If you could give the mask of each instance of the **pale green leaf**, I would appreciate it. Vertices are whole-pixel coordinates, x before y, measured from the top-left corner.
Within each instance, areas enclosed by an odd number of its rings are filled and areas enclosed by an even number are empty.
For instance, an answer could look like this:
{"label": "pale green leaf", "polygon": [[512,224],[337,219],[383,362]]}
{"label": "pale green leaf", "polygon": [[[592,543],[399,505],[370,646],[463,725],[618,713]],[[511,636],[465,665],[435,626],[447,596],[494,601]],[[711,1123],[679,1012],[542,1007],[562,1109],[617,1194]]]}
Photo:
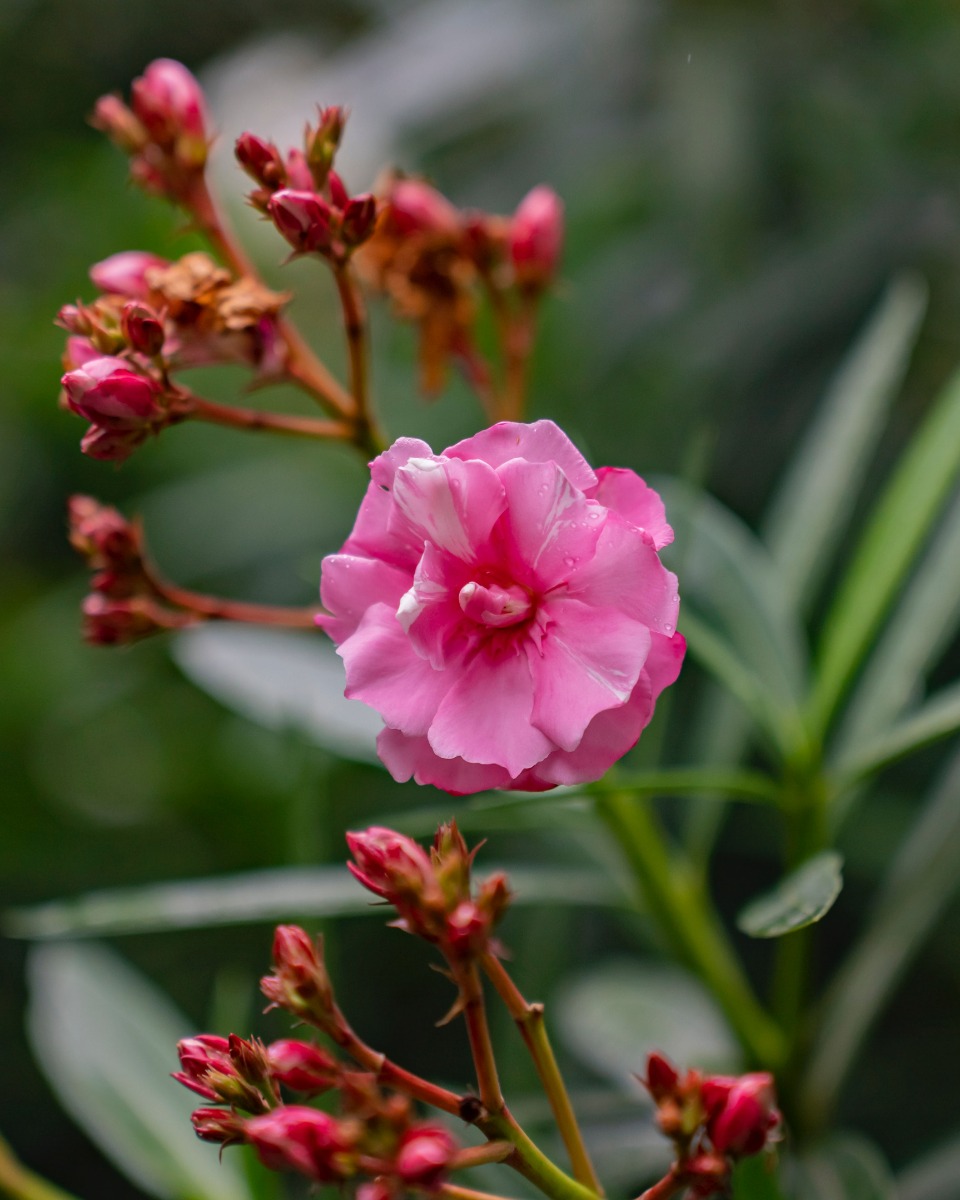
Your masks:
{"label": "pale green leaf", "polygon": [[824,998],[818,1030],[808,1061],[804,1090],[809,1106],[829,1109],[835,1101],[847,1073],[873,1023],[960,883],[956,862],[960,861],[960,755],[955,756],[928,800],[917,823],[894,860],[871,919],[852,951],[848,954]]}
{"label": "pale green leaf", "polygon": [[874,510],[828,615],[818,653],[816,677],[811,702],[811,719],[816,730],[825,731],[912,565],[960,472],[960,375],[954,376],[910,444]]}
{"label": "pale green leaf", "polygon": [[[375,904],[344,866],[283,868],[204,879],[98,891],[6,913],[5,931],[13,936],[38,939],[151,932],[267,921],[278,922],[303,917],[383,916],[384,908]],[[625,902],[609,877],[599,870],[541,866],[537,864],[510,864],[504,867],[484,863],[477,873],[480,878],[499,869],[507,870],[518,904],[618,905]]]}
{"label": "pale green leaf", "polygon": [[864,1200],[896,1200],[897,1192],[892,1173],[881,1151],[866,1139],[854,1134],[836,1134],[793,1161],[787,1193],[798,1200]]}
{"label": "pale green leaf", "polygon": [[807,860],[778,883],[773,889],[752,901],[742,910],[737,919],[738,928],[747,935],[757,938],[770,938],[779,937],[817,922],[831,909],[842,889],[842,857],[834,851],[822,852]]}
{"label": "pale green leaf", "polygon": [[723,1018],[696,978],[678,967],[615,959],[563,985],[550,1010],[563,1041],[578,1058],[616,1086],[639,1093],[634,1074],[644,1074],[648,1054],[655,1048],[681,1067],[695,1064],[704,1069],[728,1070],[737,1064],[737,1050]]}
{"label": "pale green leaf", "polygon": [[189,1119],[198,1099],[169,1077],[177,1065],[175,1043],[195,1030],[150,983],[103,945],[65,943],[34,948],[29,959],[30,1003],[27,1023],[35,1055],[63,1106],[112,1161],[145,1192],[162,1200],[246,1200],[251,1195],[232,1159],[218,1160],[217,1150],[197,1140]]}
{"label": "pale green leaf", "polygon": [[202,626],[179,634],[173,644],[173,658],[191,680],[228,707],[259,724],[276,729],[297,729],[334,754],[364,762],[377,763],[375,739],[383,725],[381,718],[363,703],[344,698],[344,667],[326,635],[229,624]]}
{"label": "pale green leaf", "polygon": [[960,1178],[960,1133],[941,1144],[905,1169],[898,1175],[897,1182],[899,1200],[956,1200]]}
{"label": "pale green leaf", "polygon": [[764,536],[779,569],[782,587],[802,611],[813,599],[851,516],[871,457],[883,431],[886,413],[902,382],[926,306],[927,288],[920,278],[904,276],[894,281],[841,365],[826,394],[818,414],[788,466],[766,518]]}

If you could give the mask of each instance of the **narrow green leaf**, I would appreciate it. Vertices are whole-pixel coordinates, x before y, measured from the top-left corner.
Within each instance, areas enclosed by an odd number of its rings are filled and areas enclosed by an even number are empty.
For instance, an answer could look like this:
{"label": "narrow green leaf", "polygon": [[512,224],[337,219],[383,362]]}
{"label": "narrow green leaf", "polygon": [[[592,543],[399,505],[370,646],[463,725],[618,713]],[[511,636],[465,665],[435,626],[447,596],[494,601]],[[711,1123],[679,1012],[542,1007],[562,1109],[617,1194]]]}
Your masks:
{"label": "narrow green leaf", "polygon": [[189,1119],[195,1098],[168,1076],[176,1064],[175,1042],[192,1032],[190,1025],[150,983],[104,946],[66,943],[35,948],[29,958],[30,1001],[28,1027],[35,1055],[64,1107],[123,1173],[148,1194],[166,1200],[248,1200],[250,1193],[232,1159],[219,1162],[216,1149],[197,1140]]}
{"label": "narrow green leaf", "polygon": [[[204,879],[99,891],[6,913],[5,931],[12,936],[39,939],[152,932],[309,917],[382,916],[383,912],[344,867],[287,868]],[[503,868],[486,863],[480,875],[506,869],[519,904],[619,905],[625,901],[607,875],[598,870],[574,870],[530,864],[510,864]]]}
{"label": "narrow green leaf", "polygon": [[697,979],[679,967],[615,959],[563,984],[551,1008],[561,1038],[580,1060],[618,1087],[636,1095],[645,1094],[633,1075],[644,1072],[648,1053],[656,1048],[682,1067],[694,1064],[705,1069],[725,1070],[735,1066],[739,1055],[723,1018]]}
{"label": "narrow green leaf", "polygon": [[870,655],[862,676],[850,701],[839,733],[834,743],[833,758],[838,759],[857,753],[863,745],[889,728],[912,701],[920,682],[924,679],[951,638],[960,620],[960,497],[958,493],[923,560],[909,582],[891,619]]}
{"label": "narrow green leaf", "polygon": [[741,1160],[734,1169],[732,1194],[736,1200],[787,1200],[781,1187],[777,1153],[755,1155]]}
{"label": "narrow green leaf", "polygon": [[365,704],[344,698],[345,677],[342,664],[326,635],[223,624],[206,625],[179,634],[173,644],[173,657],[186,676],[232,710],[268,728],[300,730],[319,745],[340,756],[377,764],[375,741],[383,720]]}
{"label": "narrow green leaf", "polygon": [[894,1178],[882,1153],[873,1143],[857,1134],[837,1134],[792,1162],[790,1194],[801,1200],[814,1197],[818,1200],[896,1200],[897,1194]]}
{"label": "narrow green leaf", "polygon": [[828,615],[822,636],[810,713],[816,729],[825,731],[926,537],[960,471],[960,375],[955,375],[915,436],[876,507]]}
{"label": "narrow green leaf", "polygon": [[770,776],[758,772],[721,766],[717,767],[683,767],[646,771],[619,771],[595,783],[587,785],[587,790],[593,793],[616,791],[647,795],[688,794],[694,793],[727,796],[749,801],[766,802],[776,801],[780,793]]}
{"label": "narrow green leaf", "polygon": [[902,382],[926,306],[927,289],[922,279],[906,275],[894,281],[842,363],[825,396],[819,412],[785,474],[765,520],[764,538],[780,571],[783,588],[802,612],[814,598],[853,511],[869,461],[883,431],[886,413]]}
{"label": "narrow green leaf", "polygon": [[824,997],[818,1031],[809,1059],[803,1090],[806,1106],[813,1112],[832,1109],[848,1071],[871,1026],[960,883],[956,862],[960,861],[960,805],[956,802],[960,784],[960,753],[954,757],[925,806],[918,821],[892,865],[872,917],[852,951],[847,956]]}
{"label": "narrow green leaf", "polygon": [[837,852],[828,850],[822,852],[807,860],[778,883],[773,889],[749,903],[737,917],[737,926],[743,933],[756,938],[770,938],[779,937],[817,922],[823,918],[836,901],[842,888],[842,858]]}
{"label": "narrow green leaf", "polygon": [[937,693],[928,699],[921,708],[888,731],[885,735],[867,744],[837,765],[837,773],[842,786],[847,786],[936,741],[960,730],[960,682]]}
{"label": "narrow green leaf", "polygon": [[897,1182],[899,1200],[956,1200],[958,1184],[960,1177],[960,1134],[957,1134],[912,1164],[898,1175]]}

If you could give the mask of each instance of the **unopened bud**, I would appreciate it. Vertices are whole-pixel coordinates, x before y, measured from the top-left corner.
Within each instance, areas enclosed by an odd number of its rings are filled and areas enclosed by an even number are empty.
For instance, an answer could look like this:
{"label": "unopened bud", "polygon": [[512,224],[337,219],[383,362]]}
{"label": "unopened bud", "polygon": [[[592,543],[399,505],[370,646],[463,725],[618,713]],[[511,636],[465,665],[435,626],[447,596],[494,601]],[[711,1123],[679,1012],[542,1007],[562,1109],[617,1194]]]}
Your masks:
{"label": "unopened bud", "polygon": [[274,973],[261,979],[261,990],[271,1003],[323,1028],[330,1028],[335,1019],[335,1010],[332,987],[324,964],[321,941],[314,942],[302,928],[288,924],[276,927],[273,945]]}
{"label": "unopened bud", "polygon": [[190,1115],[197,1136],[203,1140],[226,1145],[235,1144],[244,1141],[244,1124],[243,1119],[231,1111],[221,1108],[199,1108]]}
{"label": "unopened bud", "polygon": [[229,1056],[229,1043],[227,1039],[216,1035],[199,1035],[192,1038],[184,1039],[176,1046],[182,1070],[171,1077],[206,1099],[216,1101],[222,1098],[219,1092],[206,1081],[206,1076],[212,1071],[222,1076],[235,1075],[236,1071]]}
{"label": "unopened bud", "polygon": [[165,339],[165,333],[162,321],[157,313],[152,307],[137,300],[133,300],[124,305],[121,315],[121,328],[129,348],[151,359],[161,354]]}
{"label": "unopened bud", "polygon": [[701,1091],[702,1101],[707,1114],[707,1131],[716,1152],[737,1157],[755,1154],[763,1149],[772,1130],[778,1125],[780,1117],[775,1105],[773,1077],[768,1073],[752,1073],[738,1078],[714,1077],[704,1081]]}
{"label": "unopened bud", "polygon": [[158,268],[165,269],[172,265],[169,261],[147,251],[121,251],[95,264],[89,270],[90,279],[101,292],[122,295],[137,299],[146,299],[150,291],[147,281],[147,272]]}
{"label": "unopened bud", "polygon": [[310,1095],[321,1093],[336,1085],[340,1074],[339,1065],[333,1057],[315,1045],[294,1039],[282,1039],[267,1046],[266,1053],[272,1078],[290,1089]]}
{"label": "unopened bud", "polygon": [[325,184],[343,133],[347,115],[346,109],[340,106],[330,106],[319,110],[317,127],[312,129],[308,124],[305,134],[306,157],[316,187],[322,188]]}
{"label": "unopened bud", "polygon": [[140,430],[164,414],[157,402],[160,391],[158,384],[151,379],[132,370],[124,360],[108,356],[92,360],[83,366],[65,374],[61,380],[69,408],[99,428],[116,432]]}
{"label": "unopened bud", "polygon": [[647,1063],[647,1075],[643,1082],[655,1103],[659,1104],[665,1099],[675,1094],[679,1081],[679,1074],[670,1062],[660,1054],[654,1052],[649,1055]]}
{"label": "unopened bud", "polygon": [[93,645],[112,645],[129,644],[167,630],[182,628],[194,622],[194,617],[163,608],[147,597],[136,596],[126,599],[113,599],[104,594],[94,593],[85,598],[82,607],[84,640]]}
{"label": "unopened bud", "polygon": [[296,1171],[317,1182],[339,1182],[353,1174],[352,1137],[343,1124],[328,1114],[305,1106],[286,1105],[244,1123],[245,1139],[253,1146],[264,1165],[271,1169]]}
{"label": "unopened bud", "polygon": [[142,76],[134,80],[131,90],[131,106],[152,140],[171,154],[178,166],[189,169],[200,169],[206,161],[207,139],[204,97],[197,80],[183,64],[171,59],[158,59],[148,65]]}
{"label": "unopened bud", "polygon": [[275,143],[266,141],[249,132],[244,132],[235,141],[235,157],[246,173],[257,182],[272,190],[279,188],[284,183],[285,173],[282,159]]}
{"label": "unopened bud", "polygon": [[443,234],[455,237],[460,235],[462,227],[460,215],[454,206],[435,189],[423,181],[411,179],[401,179],[394,184],[389,195],[389,209],[392,222],[399,234],[406,234],[422,232]]}
{"label": "unopened bud", "polygon": [[563,244],[563,205],[556,193],[549,187],[542,185],[533,189],[520,203],[511,222],[509,238],[509,251],[518,284],[525,289],[538,290],[548,286],[555,276]]}
{"label": "unopened bud", "polygon": [[424,1123],[412,1127],[402,1136],[395,1161],[396,1173],[406,1186],[430,1191],[436,1189],[442,1182],[458,1149],[457,1142],[444,1127]]}
{"label": "unopened bud", "polygon": [[325,200],[314,192],[289,189],[281,189],[272,196],[267,205],[267,210],[279,232],[298,253],[321,252],[329,248],[332,240],[331,211]]}
{"label": "unopened bud", "polygon": [[377,203],[375,197],[368,192],[349,199],[343,211],[342,224],[342,236],[345,243],[352,248],[366,241],[372,233],[377,220]]}
{"label": "unopened bud", "polygon": [[356,862],[347,864],[348,868],[361,884],[377,895],[394,903],[423,898],[428,891],[436,887],[433,866],[427,852],[413,839],[383,827],[372,827],[362,832],[346,834],[346,840]]}
{"label": "unopened bud", "polygon": [[108,94],[99,98],[90,119],[91,124],[109,137],[111,141],[127,154],[135,154],[142,150],[149,140],[148,132],[143,124],[118,95]]}

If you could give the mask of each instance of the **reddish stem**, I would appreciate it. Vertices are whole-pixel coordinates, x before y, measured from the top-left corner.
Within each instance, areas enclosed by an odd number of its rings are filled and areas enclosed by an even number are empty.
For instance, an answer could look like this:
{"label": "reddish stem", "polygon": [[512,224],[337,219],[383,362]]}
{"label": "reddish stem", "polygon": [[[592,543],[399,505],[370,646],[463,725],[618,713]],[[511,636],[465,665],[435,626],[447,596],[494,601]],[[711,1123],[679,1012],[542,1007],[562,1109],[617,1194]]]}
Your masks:
{"label": "reddish stem", "polygon": [[323,610],[318,607],[294,608],[264,605],[230,600],[194,592],[165,581],[150,570],[148,578],[155,593],[167,602],[205,619],[212,620],[226,620],[277,627],[309,629],[317,629],[315,617]]}
{"label": "reddish stem", "polygon": [[256,432],[270,432],[283,435],[324,440],[354,441],[356,437],[356,429],[353,423],[335,420],[323,420],[279,414],[218,404],[190,393],[188,397],[188,415],[200,420],[233,428]]}
{"label": "reddish stem", "polygon": [[671,1168],[665,1176],[642,1194],[637,1200],[671,1200],[672,1197],[677,1196],[686,1185],[676,1173],[675,1168]]}

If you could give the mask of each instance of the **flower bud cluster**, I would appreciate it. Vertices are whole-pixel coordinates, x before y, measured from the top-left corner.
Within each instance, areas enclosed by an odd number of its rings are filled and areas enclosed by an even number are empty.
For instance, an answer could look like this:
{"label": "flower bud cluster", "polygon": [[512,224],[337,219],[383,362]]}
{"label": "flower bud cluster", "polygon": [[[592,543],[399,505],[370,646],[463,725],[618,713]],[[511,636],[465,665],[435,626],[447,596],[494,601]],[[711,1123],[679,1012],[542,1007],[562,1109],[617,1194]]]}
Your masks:
{"label": "flower bud cluster", "polygon": [[268,217],[291,246],[295,255],[315,253],[335,263],[342,263],[372,234],[377,216],[377,201],[371,193],[350,196],[341,178],[332,168],[346,121],[346,111],[337,105],[319,110],[317,125],[306,125],[303,149],[291,149],[284,158],[275,144],[247,132],[238,137],[234,150],[239,163],[258,186],[248,197],[251,204]]}
{"label": "flower bud cluster", "polygon": [[421,385],[426,395],[434,395],[443,387],[449,362],[457,362],[476,383],[485,386],[487,371],[476,349],[477,293],[482,283],[502,307],[515,291],[532,298],[553,283],[563,241],[562,203],[553,191],[543,186],[533,189],[510,218],[459,209],[423,180],[391,176],[382,187],[382,214],[373,235],[356,259],[367,282],[390,297],[396,315],[419,326]]}
{"label": "flower bud cluster", "polygon": [[133,82],[129,107],[118,95],[105,95],[98,100],[90,121],[131,157],[131,177],[146,190],[187,204],[204,170],[210,138],[203,94],[195,78],[181,63],[168,59],[158,59],[151,63],[140,77]]}
{"label": "flower bud cluster", "polygon": [[91,497],[75,495],[69,501],[69,535],[72,546],[85,557],[92,572],[91,591],[82,605],[84,639],[94,645],[128,644],[164,630],[180,628],[192,622],[193,618],[162,603],[155,590],[143,556],[142,536],[138,525],[128,522],[117,510],[102,505]]}
{"label": "flower bud cluster", "polygon": [[[191,1114],[198,1137],[224,1145],[243,1143],[250,1145],[267,1168],[296,1172],[315,1183],[357,1183],[368,1200],[398,1200],[409,1191],[434,1192],[445,1179],[460,1148],[444,1126],[416,1119],[409,1097],[382,1089],[374,1072],[353,1068],[314,1043],[286,1038],[265,1045],[258,1040],[205,1034],[183,1040],[178,1046],[181,1070],[173,1077],[208,1103]],[[327,1031],[334,1039],[343,1028],[323,962],[321,945],[296,926],[281,926],[276,931],[273,950],[275,972],[263,980],[263,991],[274,1004]],[[333,1093],[330,1111],[320,1111],[304,1101],[321,1093]]]}
{"label": "flower bud cluster", "polygon": [[410,838],[385,828],[373,827],[365,831],[347,834],[347,841],[355,861],[347,867],[364,886],[393,905],[399,914],[397,926],[438,945],[450,961],[463,961],[497,948],[492,933],[512,899],[504,876],[498,873],[484,882],[474,896],[471,885],[471,869],[475,851],[470,852],[454,821],[439,828],[429,853]]}
{"label": "flower bud cluster", "polygon": [[773,1077],[768,1073],[751,1073],[739,1077],[705,1076],[692,1069],[681,1075],[667,1059],[655,1053],[649,1056],[644,1083],[657,1108],[657,1123],[662,1132],[674,1142],[676,1158],[670,1177],[677,1187],[687,1186],[690,1196],[706,1198],[725,1191],[729,1186],[733,1167],[738,1159],[759,1153],[777,1139],[781,1118],[776,1106]]}

